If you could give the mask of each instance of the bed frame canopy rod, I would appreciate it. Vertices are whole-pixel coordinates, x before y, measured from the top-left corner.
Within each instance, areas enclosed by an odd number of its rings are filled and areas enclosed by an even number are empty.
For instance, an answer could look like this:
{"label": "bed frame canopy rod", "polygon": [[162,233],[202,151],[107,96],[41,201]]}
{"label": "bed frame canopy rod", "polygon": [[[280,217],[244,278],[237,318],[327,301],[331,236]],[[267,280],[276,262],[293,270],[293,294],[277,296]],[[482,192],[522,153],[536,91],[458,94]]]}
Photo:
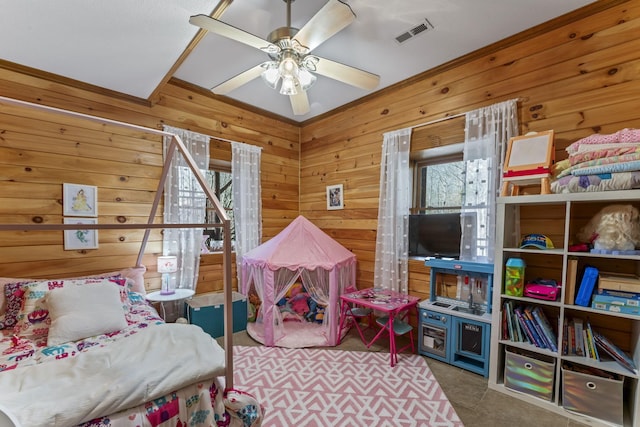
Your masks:
{"label": "bed frame canopy rod", "polygon": [[[126,227],[122,224],[110,224],[117,228],[136,228],[145,230],[137,260],[136,266],[142,265],[142,260],[150,232],[152,228],[201,228],[203,225],[185,224],[153,224],[164,188],[170,165],[175,155],[176,151],[180,152],[207,197],[211,202],[221,222],[208,225],[223,228],[225,236],[231,236],[231,222],[221,204],[179,136],[169,132],[86,114],[0,96],[0,103],[16,105],[31,109],[41,110],[84,119],[96,122],[122,127],[156,135],[172,137],[167,153],[147,224],[130,224]],[[226,365],[225,376],[225,383],[227,388],[233,388],[233,349],[232,284],[231,278],[232,274],[231,239],[223,239],[223,274],[224,302],[224,337]],[[52,226],[51,230],[63,230],[68,228],[63,224],[33,224],[28,226],[16,224],[0,224],[0,230],[16,229],[14,228],[5,228],[17,226],[23,230],[39,227]],[[86,228],[108,228],[103,224],[98,227],[89,227],[88,223]]]}
{"label": "bed frame canopy rod", "polygon": [[[190,228],[202,228],[213,227],[217,228],[225,226],[221,223],[171,223],[165,224],[155,223],[153,224],[82,224],[82,229],[93,230],[101,230],[105,229],[110,230],[151,229],[167,229]],[[78,224],[10,224],[0,224],[0,230],[5,231],[9,230],[16,231],[14,230],[26,231],[30,230],[43,231],[78,230]]]}

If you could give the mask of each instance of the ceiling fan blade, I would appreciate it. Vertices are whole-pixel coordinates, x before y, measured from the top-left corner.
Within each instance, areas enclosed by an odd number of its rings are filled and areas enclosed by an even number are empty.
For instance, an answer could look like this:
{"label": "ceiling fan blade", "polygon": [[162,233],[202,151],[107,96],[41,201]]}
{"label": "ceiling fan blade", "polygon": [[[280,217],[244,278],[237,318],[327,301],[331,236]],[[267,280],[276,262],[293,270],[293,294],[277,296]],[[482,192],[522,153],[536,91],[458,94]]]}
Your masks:
{"label": "ceiling fan blade", "polygon": [[375,89],[378,85],[380,80],[380,76],[356,68],[323,58],[319,58],[317,63],[315,72],[324,76],[367,90]]}
{"label": "ceiling fan blade", "polygon": [[301,45],[306,47],[310,51],[318,46],[351,23],[356,17],[348,5],[342,3],[336,0],[329,0],[330,1],[312,17],[294,37]]}
{"label": "ceiling fan blade", "polygon": [[309,102],[308,97],[306,91],[299,90],[296,95],[290,95],[290,100],[292,107],[294,115],[303,115],[309,112],[310,110]]}
{"label": "ceiling fan blade", "polygon": [[212,88],[211,91],[219,95],[225,95],[237,88],[260,76],[264,70],[262,64],[258,64],[258,65],[239,74],[227,80],[219,85]]}
{"label": "ceiling fan blade", "polygon": [[203,29],[219,35],[242,43],[260,50],[268,51],[274,51],[278,52],[281,48],[259,37],[230,25],[206,15],[201,14],[199,15],[190,16],[189,22]]}

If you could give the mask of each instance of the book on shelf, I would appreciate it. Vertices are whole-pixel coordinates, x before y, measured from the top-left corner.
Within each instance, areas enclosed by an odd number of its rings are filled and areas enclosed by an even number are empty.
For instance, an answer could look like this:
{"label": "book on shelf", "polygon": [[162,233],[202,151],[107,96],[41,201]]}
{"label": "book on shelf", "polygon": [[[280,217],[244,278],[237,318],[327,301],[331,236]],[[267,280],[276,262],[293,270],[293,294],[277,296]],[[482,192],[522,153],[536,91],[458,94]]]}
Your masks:
{"label": "book on shelf", "polygon": [[600,361],[599,356],[596,345],[594,340],[593,331],[589,319],[587,318],[584,330],[585,332],[585,338],[587,342],[587,347],[589,351],[588,356],[592,359]]}
{"label": "book on shelf", "polygon": [[573,324],[570,320],[565,317],[564,322],[564,330],[563,339],[564,343],[562,351],[562,354],[570,356],[574,356],[576,353],[576,343]]}
{"label": "book on shelf", "polygon": [[544,312],[540,307],[536,306],[531,311],[534,318],[541,328],[545,338],[549,346],[549,349],[555,352],[558,351],[557,342],[557,336],[553,329]]}
{"label": "book on shelf", "polygon": [[540,324],[536,320],[532,313],[533,309],[533,306],[528,306],[524,308],[523,312],[528,319],[530,320],[531,324],[535,330],[540,339],[542,343],[542,348],[551,349],[551,345],[545,335]]}
{"label": "book on shelf", "polygon": [[578,258],[569,258],[567,264],[567,273],[565,287],[565,304],[573,304],[575,299],[575,293],[577,276],[578,264]]}
{"label": "book on shelf", "polygon": [[530,343],[540,348],[546,348],[538,336],[534,328],[529,319],[526,318],[523,312],[522,307],[515,307],[514,312],[520,322]]}
{"label": "book on shelf", "polygon": [[635,364],[633,360],[624,352],[606,337],[598,332],[593,333],[596,345],[602,349],[606,353],[622,366],[632,372],[637,374],[637,369]]}
{"label": "book on shelf", "polygon": [[507,320],[508,334],[508,339],[512,341],[515,341],[514,335],[513,322],[511,306],[511,301],[506,301],[504,304],[504,316],[505,314]]}
{"label": "book on shelf", "polygon": [[583,334],[584,327],[583,326],[583,320],[580,318],[572,319],[575,331],[575,355],[583,357],[586,356],[585,348],[585,344]]}
{"label": "book on shelf", "polygon": [[530,336],[525,324],[524,325],[524,320],[518,312],[518,307],[514,308],[514,314],[517,320],[519,327],[519,328],[522,332],[522,342],[526,342],[535,345],[535,341],[532,340],[534,339]]}
{"label": "book on shelf", "polygon": [[506,305],[506,301],[503,305],[502,318],[502,339],[505,340],[509,339],[508,320],[508,315]]}

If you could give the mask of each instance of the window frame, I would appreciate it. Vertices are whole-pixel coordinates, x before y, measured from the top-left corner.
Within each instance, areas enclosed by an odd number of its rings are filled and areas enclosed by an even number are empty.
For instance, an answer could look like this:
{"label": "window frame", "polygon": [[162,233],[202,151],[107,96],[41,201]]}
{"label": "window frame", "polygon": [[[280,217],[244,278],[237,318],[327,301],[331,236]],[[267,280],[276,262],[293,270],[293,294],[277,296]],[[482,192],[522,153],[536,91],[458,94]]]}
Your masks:
{"label": "window frame", "polygon": [[431,166],[457,162],[463,162],[463,151],[464,143],[457,143],[423,150],[415,156],[413,163],[413,201],[410,213],[415,214],[437,213],[451,211],[461,211],[462,206],[433,207],[423,206],[421,198],[424,192],[422,176],[422,170]]}
{"label": "window frame", "polygon": [[[227,184],[222,187],[219,184],[220,178],[214,178],[209,182],[214,193],[220,202],[223,203],[223,199],[220,195],[230,187],[232,204],[230,209],[225,209],[228,213],[230,218],[233,219],[233,203],[232,178]],[[206,177],[209,179],[211,174],[217,174],[224,173],[231,174],[231,162],[224,161],[215,159],[211,159],[209,163],[208,173]],[[209,239],[222,240],[221,234],[223,230],[217,227],[212,229],[206,228],[203,230],[203,234],[209,236]],[[213,207],[209,206],[210,201],[207,201],[206,221],[209,223],[220,222],[220,221]],[[235,240],[234,222],[232,220],[231,225],[232,242],[236,241]],[[210,214],[214,215],[213,220],[210,220]],[[209,253],[221,252],[220,251],[214,250]],[[232,245],[232,253],[233,249],[234,245]]]}

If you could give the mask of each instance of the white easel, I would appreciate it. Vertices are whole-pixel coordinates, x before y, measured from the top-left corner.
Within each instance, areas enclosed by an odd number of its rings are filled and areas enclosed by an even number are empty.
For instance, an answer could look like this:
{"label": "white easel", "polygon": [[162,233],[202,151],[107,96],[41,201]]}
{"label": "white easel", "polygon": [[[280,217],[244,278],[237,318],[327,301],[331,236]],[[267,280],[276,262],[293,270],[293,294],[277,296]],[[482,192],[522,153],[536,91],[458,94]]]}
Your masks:
{"label": "white easel", "polygon": [[500,196],[514,196],[519,195],[521,186],[540,185],[540,194],[551,194],[550,186],[551,166],[554,160],[554,130],[541,132],[531,132],[523,136],[514,137],[510,139],[504,165],[501,191]]}

